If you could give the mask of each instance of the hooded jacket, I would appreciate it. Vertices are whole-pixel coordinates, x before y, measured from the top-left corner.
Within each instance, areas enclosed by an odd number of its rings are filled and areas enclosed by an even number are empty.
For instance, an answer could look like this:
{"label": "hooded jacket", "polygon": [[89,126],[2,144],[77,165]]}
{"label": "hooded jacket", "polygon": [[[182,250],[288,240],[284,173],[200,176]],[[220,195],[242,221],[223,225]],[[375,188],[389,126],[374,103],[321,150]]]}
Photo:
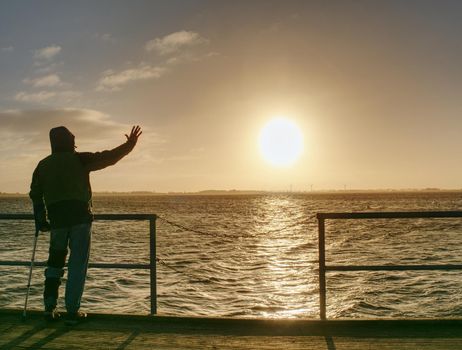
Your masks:
{"label": "hooded jacket", "polygon": [[46,221],[46,211],[52,228],[58,228],[91,222],[93,218],[91,207],[92,194],[89,176],[90,172],[102,169],[116,163],[133,149],[134,143],[127,142],[111,150],[93,153],[87,152],[80,153],[75,151],[74,135],[65,127],[58,127],[50,130],[50,141],[52,153],[39,162],[33,174],[31,188],[29,195],[33,202],[35,218],[38,223]]}

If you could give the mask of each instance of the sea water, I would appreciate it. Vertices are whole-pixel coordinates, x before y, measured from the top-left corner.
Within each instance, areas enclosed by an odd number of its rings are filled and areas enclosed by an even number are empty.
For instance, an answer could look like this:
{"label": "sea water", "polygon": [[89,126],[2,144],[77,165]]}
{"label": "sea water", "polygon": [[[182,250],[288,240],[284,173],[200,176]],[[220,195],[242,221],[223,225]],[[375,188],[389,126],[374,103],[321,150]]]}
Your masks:
{"label": "sea water", "polygon": [[[319,314],[317,212],[332,212],[432,210],[460,210],[462,206],[462,192],[413,193],[339,193],[326,194],[190,195],[96,195],[93,201],[94,213],[154,213],[162,219],[157,220],[157,257],[161,259],[157,267],[158,313],[166,315],[291,318],[317,318]],[[327,316],[331,318],[462,317],[462,271],[327,272]],[[332,265],[411,264],[462,264],[462,219],[451,219],[331,220],[326,221],[326,262]],[[81,308],[90,312],[121,313],[150,313],[150,287],[149,270],[106,269],[90,268]],[[149,226],[147,222],[131,221],[96,221],[93,225],[91,262],[132,263],[149,264]],[[32,221],[0,221],[0,260],[30,261],[34,230]],[[23,308],[29,268],[0,266],[0,308]],[[31,213],[31,203],[26,196],[0,197],[0,213]],[[43,267],[35,267],[29,304],[32,309],[42,309]],[[39,236],[36,261],[46,261],[50,235],[44,233]],[[61,289],[60,308],[63,304],[65,277]],[[162,218],[179,225],[173,226],[165,222]]]}

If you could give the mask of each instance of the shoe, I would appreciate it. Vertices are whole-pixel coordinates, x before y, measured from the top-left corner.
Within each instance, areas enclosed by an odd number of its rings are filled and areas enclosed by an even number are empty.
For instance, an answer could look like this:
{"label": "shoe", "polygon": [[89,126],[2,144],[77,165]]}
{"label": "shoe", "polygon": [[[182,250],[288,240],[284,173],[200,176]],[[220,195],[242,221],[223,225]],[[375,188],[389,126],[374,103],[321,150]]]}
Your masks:
{"label": "shoe", "polygon": [[54,308],[46,308],[44,312],[44,317],[47,322],[53,322],[59,320],[61,316],[56,307],[52,307]]}
{"label": "shoe", "polygon": [[79,311],[75,312],[68,313],[65,322],[65,324],[69,326],[73,326],[86,320],[87,316],[87,314],[83,312]]}

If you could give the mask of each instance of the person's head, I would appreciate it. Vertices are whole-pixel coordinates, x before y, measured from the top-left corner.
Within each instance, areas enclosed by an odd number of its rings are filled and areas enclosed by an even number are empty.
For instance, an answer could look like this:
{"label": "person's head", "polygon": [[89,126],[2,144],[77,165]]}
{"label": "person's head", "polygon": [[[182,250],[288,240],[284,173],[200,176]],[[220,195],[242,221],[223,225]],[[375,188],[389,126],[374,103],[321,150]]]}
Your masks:
{"label": "person's head", "polygon": [[67,128],[63,126],[59,126],[51,129],[49,134],[52,153],[59,152],[74,152],[75,146],[75,137]]}

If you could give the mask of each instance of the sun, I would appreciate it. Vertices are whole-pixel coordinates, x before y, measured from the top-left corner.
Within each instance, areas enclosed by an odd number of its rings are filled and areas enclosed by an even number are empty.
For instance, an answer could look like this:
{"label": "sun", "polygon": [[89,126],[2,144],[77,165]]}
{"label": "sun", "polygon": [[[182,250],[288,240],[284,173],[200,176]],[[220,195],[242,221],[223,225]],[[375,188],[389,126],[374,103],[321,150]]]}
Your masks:
{"label": "sun", "polygon": [[259,145],[260,151],[264,159],[271,164],[277,166],[289,166],[295,163],[302,153],[303,149],[303,136],[301,130],[294,122],[287,118],[282,117],[278,117],[268,121],[261,130],[259,137]]}

